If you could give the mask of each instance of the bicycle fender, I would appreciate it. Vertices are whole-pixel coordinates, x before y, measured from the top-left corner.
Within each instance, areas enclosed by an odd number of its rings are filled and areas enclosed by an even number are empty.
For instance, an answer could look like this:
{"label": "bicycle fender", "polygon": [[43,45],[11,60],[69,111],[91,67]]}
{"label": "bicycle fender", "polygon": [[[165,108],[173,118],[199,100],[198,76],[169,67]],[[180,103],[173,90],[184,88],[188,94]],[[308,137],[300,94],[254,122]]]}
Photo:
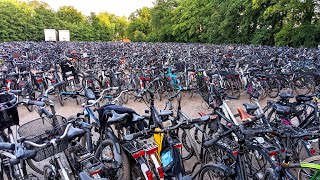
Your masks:
{"label": "bicycle fender", "polygon": [[110,129],[106,129],[106,134],[108,138],[109,138],[113,141],[114,145],[113,147],[114,151],[114,159],[121,164],[122,163],[121,152],[121,148],[120,143],[118,139],[115,135]]}

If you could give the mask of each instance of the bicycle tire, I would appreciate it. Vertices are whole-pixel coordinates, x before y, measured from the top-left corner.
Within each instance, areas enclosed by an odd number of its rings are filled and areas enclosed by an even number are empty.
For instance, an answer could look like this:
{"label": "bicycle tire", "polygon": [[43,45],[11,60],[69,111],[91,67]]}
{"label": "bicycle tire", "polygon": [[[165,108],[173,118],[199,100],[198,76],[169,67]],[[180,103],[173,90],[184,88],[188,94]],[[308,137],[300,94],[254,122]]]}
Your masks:
{"label": "bicycle tire", "polygon": [[274,78],[270,78],[267,80],[268,88],[268,97],[272,98],[276,98],[279,95],[280,91],[280,84],[278,80]]}
{"label": "bicycle tire", "polygon": [[[121,174],[117,176],[117,179],[125,180],[129,180],[131,179],[130,172],[130,164],[127,156],[121,148],[122,167],[120,172],[120,170],[119,170],[116,172]],[[108,146],[112,146],[110,147],[111,151],[113,149],[112,147],[114,143],[113,142],[111,139],[106,139],[102,141],[101,144],[98,145],[94,154],[95,158],[99,159],[102,163],[103,161],[103,159],[101,157],[102,153],[102,149],[106,148]]]}
{"label": "bicycle tire", "polygon": [[[228,177],[226,170],[229,167],[222,168],[225,166],[218,164],[206,164],[204,168],[201,169],[199,175],[199,179],[204,179],[221,180],[230,180],[234,178]],[[209,173],[210,175],[210,177],[205,176],[206,173]]]}
{"label": "bicycle tire", "polygon": [[[102,91],[102,87],[101,83],[97,78],[91,77],[84,77],[82,80],[82,88],[86,88],[90,87],[94,93],[100,93]],[[90,80],[91,80],[91,82],[87,82]],[[90,86],[87,85],[89,84]]]}
{"label": "bicycle tire", "polygon": [[44,171],[43,176],[44,180],[58,180],[58,178],[54,177],[53,172],[54,174],[54,170],[50,167],[52,166],[46,165],[45,165],[43,169],[43,173]]}
{"label": "bicycle tire", "polygon": [[302,76],[298,78],[297,77],[294,81],[293,79],[294,89],[294,91],[299,95],[306,95],[312,92],[313,91],[314,83],[311,79],[313,78],[306,76]]}
{"label": "bicycle tire", "polygon": [[59,91],[58,93],[58,99],[61,106],[64,106],[64,101],[63,97],[60,93]]}
{"label": "bicycle tire", "polygon": [[[319,164],[320,162],[320,155],[315,155],[317,156],[313,156],[308,158],[304,160],[301,161],[307,163],[312,163]],[[303,168],[299,169],[297,174],[298,180],[302,180],[306,178],[310,178],[309,179],[312,177],[311,173],[308,177],[302,178],[301,177],[303,172],[307,171],[309,169],[301,169]]]}
{"label": "bicycle tire", "polygon": [[194,152],[194,150],[190,144],[189,146],[189,142],[186,142],[190,140],[187,140],[187,136],[185,130],[186,129],[179,129],[178,132],[179,138],[182,143],[181,153],[180,151],[180,153],[183,160],[187,160],[191,158],[193,156]]}
{"label": "bicycle tire", "polygon": [[37,168],[39,167],[34,164],[32,159],[27,159],[26,161],[28,165],[32,170],[41,175],[44,175],[44,173],[43,169]]}

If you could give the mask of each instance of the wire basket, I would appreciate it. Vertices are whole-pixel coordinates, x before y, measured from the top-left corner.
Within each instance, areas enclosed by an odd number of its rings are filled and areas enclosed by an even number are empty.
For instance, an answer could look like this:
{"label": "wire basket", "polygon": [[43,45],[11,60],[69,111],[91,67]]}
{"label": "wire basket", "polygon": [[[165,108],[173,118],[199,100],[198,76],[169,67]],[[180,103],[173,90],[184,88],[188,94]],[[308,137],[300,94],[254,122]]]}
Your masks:
{"label": "wire basket", "polygon": [[129,142],[122,144],[122,146],[125,150],[131,154],[133,154],[137,152],[142,150],[143,148],[143,146],[140,142],[136,141],[132,141],[130,142]]}
{"label": "wire basket", "polygon": [[151,154],[158,150],[158,144],[155,142],[153,137],[152,137],[148,139],[137,140],[129,142],[126,143],[121,146],[125,149],[125,150],[131,154],[135,154],[137,152],[142,151],[142,150],[148,154]]}
{"label": "wire basket", "polygon": [[[9,109],[4,110],[0,112],[0,131],[1,131],[9,127],[14,125],[18,125],[19,123],[19,118],[17,106],[15,106]],[[5,105],[10,107],[10,106],[14,105],[9,101],[12,101],[14,97],[13,95],[7,94],[1,94],[0,97],[0,103],[6,103]]]}
{"label": "wire basket", "polygon": [[153,153],[158,151],[158,145],[155,141],[153,137],[150,137],[152,138],[141,140],[143,141],[139,142],[143,144],[143,148],[147,153],[148,154]]}
{"label": "wire basket", "polygon": [[[54,116],[57,118],[38,118],[20,126],[18,130],[19,135],[27,140],[38,144],[42,144],[48,142],[53,139],[62,135],[63,134],[67,124],[67,120],[64,117],[60,116]],[[50,144],[49,145],[42,148],[32,147],[28,147],[28,146],[25,148],[32,149],[33,149],[37,151],[37,155],[35,156],[34,160],[38,162],[61,152],[67,149],[68,147],[68,141],[67,137],[65,138],[60,140],[56,142],[56,145]]]}

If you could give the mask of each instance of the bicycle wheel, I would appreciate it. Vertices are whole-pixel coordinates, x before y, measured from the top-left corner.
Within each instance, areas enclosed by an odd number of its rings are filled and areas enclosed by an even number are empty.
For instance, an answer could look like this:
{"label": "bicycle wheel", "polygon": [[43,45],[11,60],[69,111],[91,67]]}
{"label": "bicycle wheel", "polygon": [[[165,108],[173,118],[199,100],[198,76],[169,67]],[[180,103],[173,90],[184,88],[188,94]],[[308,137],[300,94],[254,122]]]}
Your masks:
{"label": "bicycle wheel", "polygon": [[299,139],[297,140],[293,140],[292,144],[291,142],[293,149],[292,148],[293,152],[292,157],[292,162],[299,162],[304,159],[306,159],[312,156],[311,148],[312,150],[312,148],[311,144],[307,141],[303,139]]}
{"label": "bicycle wheel", "polygon": [[31,159],[27,159],[26,161],[28,165],[32,170],[41,175],[45,175],[44,174],[43,168],[40,167],[43,167],[43,162],[35,162],[35,161]]}
{"label": "bicycle wheel", "polygon": [[55,177],[55,175],[54,170],[50,167],[52,166],[46,165],[45,165],[43,169],[44,180],[55,180],[59,178]]}
{"label": "bicycle wheel", "polygon": [[222,164],[228,166],[232,165],[235,161],[236,160],[236,156],[233,154],[233,150],[237,148],[237,144],[232,140],[228,139],[231,137],[224,137],[215,144],[205,150],[204,158],[204,162],[207,163]]}
{"label": "bicycle wheel", "polygon": [[300,95],[306,95],[313,91],[314,85],[315,87],[314,83],[315,84],[312,80],[312,77],[303,76],[298,78],[297,78],[293,81],[294,85],[294,89],[297,94]]}
{"label": "bicycle wheel", "polygon": [[278,80],[274,78],[269,78],[267,81],[269,89],[268,87],[268,95],[270,98],[274,98],[278,96],[280,91],[280,85]]}
{"label": "bicycle wheel", "polygon": [[91,77],[85,77],[84,79],[83,77],[82,83],[82,87],[84,88],[88,88],[93,89],[91,90],[95,93],[100,93],[102,91],[102,87],[101,83],[98,79]]}
{"label": "bicycle wheel", "polygon": [[59,91],[58,93],[58,97],[57,95],[60,105],[63,106],[64,106],[64,98],[60,93]]}
{"label": "bicycle wheel", "polygon": [[223,165],[217,164],[212,164],[208,165],[207,163],[204,168],[200,170],[199,177],[199,179],[212,180],[229,180],[234,179],[227,174],[226,169],[228,169],[228,167],[224,167]]}
{"label": "bicycle wheel", "polygon": [[258,145],[253,145],[251,144],[249,148],[248,146],[248,152],[247,150],[244,157],[247,173],[251,180],[252,179],[264,179],[264,176],[268,167],[274,169],[276,168],[276,164],[274,162],[268,154],[263,148],[262,146]]}
{"label": "bicycle wheel", "polygon": [[191,145],[190,140],[191,139],[187,138],[187,134],[185,133],[187,133],[185,129],[179,129],[178,132],[179,138],[182,143],[181,153],[180,151],[180,153],[183,160],[187,160],[191,158],[193,155],[194,154],[194,150]]}
{"label": "bicycle wheel", "polygon": [[[319,171],[314,169],[308,168],[302,168],[304,169],[299,169],[297,174],[298,180],[310,179],[315,178],[315,179],[319,179],[319,175],[316,177],[312,177]],[[318,156],[314,156],[306,159],[301,162],[308,163],[320,164],[320,155],[316,155]]]}
{"label": "bicycle wheel", "polygon": [[128,103],[129,99],[129,97],[128,93],[124,93],[121,95],[122,103],[124,104]]}
{"label": "bicycle wheel", "polygon": [[240,87],[240,83],[239,79],[233,78],[234,79],[230,79],[228,80],[230,84],[232,93],[231,96],[232,97],[236,99],[239,99],[240,97],[241,92]]}
{"label": "bicycle wheel", "polygon": [[110,173],[111,178],[109,179],[128,180],[130,180],[130,164],[128,159],[126,155],[122,149],[121,150],[121,154],[122,164],[120,167],[116,167],[118,162],[117,163],[114,159],[114,155],[113,148],[114,144],[112,140],[108,139],[104,140],[103,140],[101,144],[99,144],[94,154],[95,158],[99,159],[102,162],[111,169],[113,168],[116,171],[110,171],[114,173]]}

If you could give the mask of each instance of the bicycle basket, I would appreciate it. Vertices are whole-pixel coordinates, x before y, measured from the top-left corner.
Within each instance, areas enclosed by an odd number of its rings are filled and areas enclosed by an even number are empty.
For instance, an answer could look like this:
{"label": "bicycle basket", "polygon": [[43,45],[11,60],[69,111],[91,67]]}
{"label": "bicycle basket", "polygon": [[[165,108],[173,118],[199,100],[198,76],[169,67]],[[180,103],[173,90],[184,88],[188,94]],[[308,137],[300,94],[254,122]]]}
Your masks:
{"label": "bicycle basket", "polygon": [[[51,119],[47,118],[39,118],[31,121],[19,127],[18,132],[20,136],[26,138],[26,140],[40,144],[47,142],[57,137],[62,135],[65,129],[67,124],[66,125],[67,120],[64,117],[60,116],[56,116],[56,120]],[[51,144],[45,147],[41,148],[32,147],[33,150],[34,148],[37,152],[37,154],[35,158],[34,156],[34,160],[38,162],[50,157],[67,149],[68,147],[68,141],[67,136],[66,138],[59,140],[55,146]]]}
{"label": "bicycle basket", "polygon": [[[19,117],[17,108],[16,106],[11,108],[0,112],[0,131],[1,131],[11,126],[15,125],[19,125]],[[11,106],[13,105],[9,102],[15,97],[13,95],[9,94],[1,94],[0,97],[0,103],[4,103],[8,102],[8,103],[4,105]]]}
{"label": "bicycle basket", "polygon": [[124,144],[122,144],[122,147],[128,152],[132,155],[139,151],[141,151],[143,148],[143,144],[139,143],[141,142],[135,141],[130,141],[132,142],[128,142]]}

